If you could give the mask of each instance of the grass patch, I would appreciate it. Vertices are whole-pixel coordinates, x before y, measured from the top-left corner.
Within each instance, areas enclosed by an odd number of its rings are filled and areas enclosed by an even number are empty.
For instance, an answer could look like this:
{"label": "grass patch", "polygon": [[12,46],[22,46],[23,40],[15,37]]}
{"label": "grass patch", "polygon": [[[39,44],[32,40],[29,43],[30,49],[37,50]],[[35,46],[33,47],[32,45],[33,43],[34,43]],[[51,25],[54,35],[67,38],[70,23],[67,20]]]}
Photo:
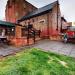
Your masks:
{"label": "grass patch", "polygon": [[60,55],[49,52],[45,52],[39,49],[30,49],[32,50],[25,51],[18,53],[14,56],[10,56],[6,57],[6,59],[1,60],[0,63],[0,75],[75,75],[75,58],[67,57],[69,56]]}

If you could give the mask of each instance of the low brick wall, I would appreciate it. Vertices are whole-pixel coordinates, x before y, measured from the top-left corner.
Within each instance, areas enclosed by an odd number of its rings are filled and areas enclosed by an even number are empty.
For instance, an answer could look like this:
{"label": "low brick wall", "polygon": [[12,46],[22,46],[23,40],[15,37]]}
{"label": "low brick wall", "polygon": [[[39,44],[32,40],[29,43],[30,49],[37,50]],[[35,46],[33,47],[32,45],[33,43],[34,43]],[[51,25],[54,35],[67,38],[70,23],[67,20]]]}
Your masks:
{"label": "low brick wall", "polygon": [[[31,38],[29,40],[29,42],[28,42],[26,37],[15,38],[14,36],[14,38],[10,38],[10,44],[14,46],[21,47],[19,46],[24,46],[34,44],[34,40],[35,39]],[[61,41],[62,39],[63,38],[59,35],[51,35],[50,38],[50,40],[57,41]],[[42,39],[42,37],[40,38],[37,37],[35,40],[38,41]]]}
{"label": "low brick wall", "polygon": [[34,44],[34,42],[32,38],[29,39],[29,43],[28,45],[27,38],[13,38],[10,40],[10,44],[11,44],[18,47],[18,46],[21,47],[19,46],[24,46]]}

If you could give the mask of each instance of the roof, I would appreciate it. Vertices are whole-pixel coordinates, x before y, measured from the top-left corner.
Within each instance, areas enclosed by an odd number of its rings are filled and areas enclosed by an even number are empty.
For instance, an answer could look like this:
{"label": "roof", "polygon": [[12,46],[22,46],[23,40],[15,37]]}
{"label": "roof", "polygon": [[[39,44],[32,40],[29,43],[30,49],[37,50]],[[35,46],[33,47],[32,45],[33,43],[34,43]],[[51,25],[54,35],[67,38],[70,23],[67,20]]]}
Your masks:
{"label": "roof", "polygon": [[22,17],[22,18],[18,20],[18,22],[25,21],[23,20],[29,19],[33,17],[35,17],[48,12],[49,11],[53,9],[51,8],[53,8],[56,3],[57,5],[57,1],[54,2],[43,7],[35,10],[27,15]]}
{"label": "roof", "polygon": [[0,26],[4,26],[11,27],[15,27],[15,24],[13,23],[8,22],[4,21],[0,21]]}
{"label": "roof", "polygon": [[67,22],[67,20],[63,17],[60,18],[65,22]]}

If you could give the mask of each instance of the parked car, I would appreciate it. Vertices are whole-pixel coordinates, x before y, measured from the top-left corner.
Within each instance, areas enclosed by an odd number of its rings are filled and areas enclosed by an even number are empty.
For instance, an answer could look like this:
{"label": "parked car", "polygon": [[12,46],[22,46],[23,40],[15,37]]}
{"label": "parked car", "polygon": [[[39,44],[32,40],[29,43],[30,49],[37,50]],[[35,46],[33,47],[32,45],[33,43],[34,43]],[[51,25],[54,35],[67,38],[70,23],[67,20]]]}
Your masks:
{"label": "parked car", "polygon": [[69,41],[74,41],[75,39],[75,27],[73,26],[71,26],[71,28],[70,26],[64,34],[63,38],[65,43]]}

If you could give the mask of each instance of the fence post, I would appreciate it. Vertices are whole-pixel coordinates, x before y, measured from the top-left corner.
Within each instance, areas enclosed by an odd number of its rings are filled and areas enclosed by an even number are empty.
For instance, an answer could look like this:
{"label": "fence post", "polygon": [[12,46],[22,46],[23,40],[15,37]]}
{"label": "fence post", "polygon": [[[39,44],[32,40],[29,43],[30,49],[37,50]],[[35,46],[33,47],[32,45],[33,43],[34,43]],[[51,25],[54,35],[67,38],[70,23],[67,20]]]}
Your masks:
{"label": "fence post", "polygon": [[29,29],[28,27],[27,39],[27,45],[29,45]]}

